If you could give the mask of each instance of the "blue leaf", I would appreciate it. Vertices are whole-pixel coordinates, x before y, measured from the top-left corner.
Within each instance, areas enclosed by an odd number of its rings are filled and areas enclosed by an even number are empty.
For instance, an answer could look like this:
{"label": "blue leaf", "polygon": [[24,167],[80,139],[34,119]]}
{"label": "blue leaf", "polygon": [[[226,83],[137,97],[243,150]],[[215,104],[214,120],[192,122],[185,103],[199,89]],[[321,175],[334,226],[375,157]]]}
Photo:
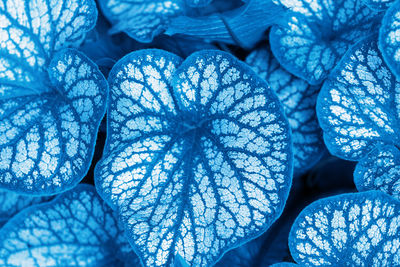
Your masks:
{"label": "blue leaf", "polygon": [[293,257],[297,263],[309,266],[399,266],[400,262],[399,254],[400,222],[400,202],[384,193],[377,191],[367,191],[369,192],[344,194],[317,200],[303,210],[297,218],[292,227],[289,238],[289,246]]}
{"label": "blue leaf", "polygon": [[378,49],[375,36],[357,44],[347,53],[332,74],[323,85],[317,101],[317,115],[324,134],[325,143],[332,154],[344,159],[357,161],[363,158],[380,144],[396,145],[400,144],[399,111],[400,107],[399,96],[400,85],[384,62]]}
{"label": "blue leaf", "polygon": [[217,12],[207,15],[195,17],[186,16],[182,15],[171,20],[168,28],[165,33],[169,35],[178,34],[182,34],[213,41],[217,41],[230,44],[234,44],[248,49],[253,47],[259,41],[265,37],[265,32],[271,25],[282,22],[286,17],[286,9],[280,6],[275,4],[270,0],[249,0],[244,5],[233,10],[229,10],[225,12]]}
{"label": "blue leaf", "polygon": [[48,75],[50,91],[39,95],[29,95],[0,100],[0,186],[18,192],[36,195],[46,195],[58,193],[74,187],[86,174],[89,168],[93,154],[98,128],[106,110],[107,83],[96,65],[81,53],[72,49],[61,51],[54,55],[48,69]]}
{"label": "blue leaf", "polygon": [[214,0],[186,0],[186,2],[189,6],[194,7],[202,7],[206,6],[212,2]]}
{"label": "blue leaf", "polygon": [[27,1],[6,1],[0,1],[0,51],[1,55],[0,68],[0,98],[5,98],[23,95],[27,95],[50,91],[50,89],[47,85],[47,80],[46,68],[50,62],[54,53],[62,48],[70,46],[78,46],[81,42],[86,32],[93,28],[95,24],[97,16],[97,10],[93,0],[65,0],[61,1],[53,0],[46,1],[42,0],[35,1],[31,0]]}
{"label": "blue leaf", "polygon": [[118,210],[127,230],[128,237],[146,266],[163,266],[172,264],[175,255],[179,253],[189,264],[199,266],[212,265],[227,251],[263,233],[282,212],[290,188],[292,171],[292,158],[290,130],[277,97],[263,80],[248,67],[225,52],[206,50],[192,54],[184,62],[175,55],[159,50],[143,50],[129,54],[115,65],[109,76],[111,93],[108,110],[108,136],[102,160],[97,164],[95,171],[96,186],[102,197]]}
{"label": "blue leaf", "polygon": [[329,2],[320,0],[314,1],[308,1],[274,0],[293,10],[293,16],[287,21],[286,25],[276,26],[272,27],[270,34],[270,41],[272,51],[282,66],[293,74],[306,80],[311,84],[321,84],[323,81],[352,44],[374,32],[379,24],[380,16],[375,12],[366,7],[360,0],[337,0]]}
{"label": "blue leaf", "polygon": [[183,1],[175,0],[139,0],[135,1],[115,0],[99,0],[100,6],[104,14],[110,21],[113,25],[110,33],[124,32],[134,39],[141,42],[148,43],[152,42],[154,37],[165,31],[171,19],[185,13],[185,5]]}
{"label": "blue leaf", "polygon": [[379,10],[377,11],[385,10],[390,7],[390,6],[395,0],[363,0],[364,3],[370,8],[374,10]]}
{"label": "blue leaf", "polygon": [[271,0],[251,0],[244,3],[238,0],[232,1],[214,1],[205,7],[192,8],[183,1],[176,0],[172,1],[168,0],[159,1],[151,0],[142,0],[131,2],[120,0],[101,0],[100,5],[104,13],[114,26],[109,33],[125,32],[131,37],[141,42],[150,43],[154,37],[164,32],[169,35],[181,34],[204,39],[211,41],[218,41],[232,44],[236,44],[246,47],[251,47],[263,37],[265,31],[271,24],[281,20],[284,15],[284,8],[273,4]]}
{"label": "blue leaf", "polygon": [[398,148],[390,145],[384,145],[382,146],[378,146],[370,153],[358,163],[354,172],[354,181],[359,191],[376,190],[380,190],[400,200],[400,152]]}
{"label": "blue leaf", "polygon": [[93,186],[81,184],[72,190],[58,196],[51,202],[32,206],[24,210],[11,219],[0,231],[0,266],[117,266],[128,259],[130,266],[137,266],[139,263],[129,244],[124,237],[122,228],[118,224],[116,215],[97,195]]}
{"label": "blue leaf", "polygon": [[400,43],[399,39],[400,21],[400,1],[397,1],[391,5],[391,6],[386,12],[381,25],[379,33],[379,42],[378,44],[383,57],[385,61],[388,66],[398,79],[400,79]]}
{"label": "blue leaf", "polygon": [[300,175],[309,169],[318,162],[325,150],[322,138],[322,132],[317,121],[315,109],[317,95],[320,89],[320,86],[311,86],[305,81],[294,76],[281,67],[270,51],[269,47],[265,47],[254,51],[247,57],[246,61],[271,87],[276,93],[282,104],[292,130],[293,147],[294,157],[294,171],[295,175]]}
{"label": "blue leaf", "polygon": [[0,224],[3,224],[13,216],[25,208],[34,204],[37,204],[48,200],[48,197],[36,197],[17,194],[17,193],[2,189],[0,189]]}

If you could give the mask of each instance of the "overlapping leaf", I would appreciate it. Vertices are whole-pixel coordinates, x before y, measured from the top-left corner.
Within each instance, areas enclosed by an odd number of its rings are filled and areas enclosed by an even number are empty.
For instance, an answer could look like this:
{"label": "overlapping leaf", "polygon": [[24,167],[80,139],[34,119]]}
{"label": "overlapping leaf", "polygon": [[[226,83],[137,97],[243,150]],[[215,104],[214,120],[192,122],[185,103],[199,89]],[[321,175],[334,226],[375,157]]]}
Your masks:
{"label": "overlapping leaf", "polygon": [[98,127],[105,112],[107,88],[106,81],[96,66],[82,54],[74,50],[64,50],[55,55],[49,67],[49,76],[51,91],[37,95],[29,95],[0,100],[0,185],[14,191],[38,195],[45,194],[52,194],[72,188],[83,178],[89,167],[93,154]]}
{"label": "overlapping leaf", "polygon": [[317,121],[315,109],[316,101],[320,86],[311,86],[305,81],[294,76],[281,67],[268,48],[257,49],[247,57],[246,62],[263,78],[264,78],[271,87],[276,93],[282,104],[292,130],[293,147],[294,157],[294,174],[298,175],[303,173],[314,165],[320,158],[325,149],[323,144],[322,133]]}
{"label": "overlapping leaf", "polygon": [[[270,0],[248,0],[244,5],[233,10],[228,10],[225,12],[214,12],[208,15],[198,16],[180,16],[172,20],[166,33],[167,35],[180,34],[226,43],[238,45],[247,49],[251,48],[259,41],[264,38],[265,31],[272,25],[282,23],[286,18],[286,9],[280,6],[275,4]],[[224,1],[228,3],[229,1]]]}
{"label": "overlapping leaf", "polygon": [[398,266],[400,262],[399,254],[400,222],[400,202],[389,196],[379,191],[371,191],[367,192],[344,194],[319,200],[306,207],[300,214],[293,225],[289,239],[289,246],[293,257],[300,265],[317,266]]}
{"label": "overlapping leaf", "polygon": [[274,4],[269,0],[254,0],[246,1],[234,0],[230,1],[216,0],[212,1],[208,0],[190,0],[182,1],[178,0],[168,1],[155,1],[141,0],[137,1],[115,0],[101,0],[100,5],[107,18],[112,22],[113,26],[111,33],[123,31],[136,40],[147,43],[152,42],[154,37],[164,32],[169,35],[177,34],[190,36],[207,40],[224,42],[231,44],[238,44],[244,47],[251,47],[263,37],[265,31],[271,24],[281,20],[284,13],[284,9]]}
{"label": "overlapping leaf", "polygon": [[47,200],[49,198],[43,197],[36,197],[21,195],[14,192],[8,191],[9,190],[0,189],[0,225],[6,223],[10,218],[23,209],[32,205],[40,203]]}
{"label": "overlapping leaf", "polygon": [[20,0],[12,1],[2,0],[0,3],[0,50],[1,54],[0,65],[0,94],[1,98],[8,97],[14,97],[17,95],[26,95],[43,92],[50,91],[47,80],[46,69],[51,60],[54,53],[62,48],[79,45],[85,33],[94,27],[97,16],[97,10],[93,0],[67,0],[59,1],[55,0],[45,1],[36,1],[32,0],[24,1]]}
{"label": "overlapping leaf", "polygon": [[86,32],[94,26],[97,15],[95,4],[92,0],[36,1],[0,1],[0,48],[2,55],[0,62],[0,186],[18,192],[40,195],[45,194],[52,194],[66,190],[77,184],[86,173],[89,167],[94,148],[98,126],[104,114],[107,91],[107,83],[95,65],[81,53],[73,50],[60,50],[64,47],[79,45]]}
{"label": "overlapping leaf", "polygon": [[386,63],[393,73],[400,79],[400,22],[400,1],[395,1],[386,12],[381,25],[379,33],[379,47],[383,57]]}
{"label": "overlapping leaf", "polygon": [[130,266],[138,266],[139,262],[125,238],[122,229],[118,224],[115,213],[105,204],[97,194],[93,186],[81,184],[72,190],[58,196],[51,202],[32,206],[24,210],[11,219],[0,231],[0,265],[7,266],[123,266],[124,261]]}
{"label": "overlapping leaf", "polygon": [[376,190],[380,190],[400,200],[400,152],[397,147],[388,145],[380,145],[358,163],[354,172],[354,181],[359,191]]}
{"label": "overlapping leaf", "polygon": [[289,127],[277,98],[267,84],[245,65],[226,53],[211,50],[195,53],[183,62],[179,57],[161,50],[144,50],[129,54],[115,65],[109,76],[111,93],[108,110],[108,136],[103,158],[96,167],[95,174],[97,188],[103,198],[118,209],[130,240],[146,266],[171,265],[177,253],[191,265],[201,266],[212,265],[229,249],[257,236],[264,232],[280,214],[286,200],[291,181],[292,157]]}
{"label": "overlapping leaf", "polygon": [[274,0],[277,2],[289,8],[294,12],[292,17],[287,21],[286,25],[281,25],[272,27],[270,34],[271,49],[277,59],[283,67],[293,74],[306,80],[311,84],[320,84],[327,76],[351,45],[367,36],[376,30],[380,20],[380,15],[367,7],[361,0],[315,1],[308,1]]}
{"label": "overlapping leaf", "polygon": [[397,197],[398,193],[397,184],[399,171],[395,163],[399,161],[398,145],[400,138],[399,131],[400,103],[399,105],[400,84],[386,65],[377,47],[376,38],[370,38],[358,44],[344,57],[342,62],[338,65],[337,69],[324,85],[318,100],[318,117],[324,132],[324,136],[327,146],[332,153],[343,158],[353,160],[359,160],[354,175],[355,182],[359,190],[378,189]]}
{"label": "overlapping leaf", "polygon": [[[393,169],[384,163],[375,160],[379,151],[368,154],[375,149],[386,148],[398,145],[400,140],[399,115],[400,105],[399,101],[400,89],[400,84],[395,78],[384,62],[377,47],[376,38],[372,37],[354,46],[343,59],[334,72],[324,85],[319,96],[317,104],[317,114],[324,133],[325,142],[329,150],[335,155],[350,160],[362,160],[357,168],[360,172],[357,176],[362,176],[361,172],[365,173],[366,177],[373,173],[379,175],[374,182],[369,181],[368,184],[377,182],[381,179],[399,179],[392,174]],[[371,170],[365,170],[367,165]]]}

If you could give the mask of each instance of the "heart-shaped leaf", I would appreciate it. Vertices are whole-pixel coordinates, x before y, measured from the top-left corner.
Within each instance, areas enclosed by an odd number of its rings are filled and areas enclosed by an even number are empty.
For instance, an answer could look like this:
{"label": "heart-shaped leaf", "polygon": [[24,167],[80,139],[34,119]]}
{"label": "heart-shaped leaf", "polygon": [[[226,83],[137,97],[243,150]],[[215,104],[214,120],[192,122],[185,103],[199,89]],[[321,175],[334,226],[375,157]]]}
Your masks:
{"label": "heart-shaped leaf", "polygon": [[107,91],[106,81],[96,66],[82,54],[73,50],[62,50],[63,47],[79,45],[86,32],[93,28],[97,17],[96,5],[92,0],[30,1],[4,1],[0,3],[0,50],[2,55],[0,64],[0,186],[18,192],[39,195],[59,193],[75,186],[85,175],[90,165],[99,124],[104,114]]}
{"label": "heart-shaped leaf", "polygon": [[51,91],[35,95],[27,95],[0,100],[0,186],[14,191],[37,195],[58,193],[73,187],[85,176],[90,165],[94,150],[98,127],[105,112],[106,105],[107,85],[106,81],[96,66],[86,57],[76,50],[68,49],[54,55],[48,69],[48,73]]}
{"label": "heart-shaped leaf", "polygon": [[350,46],[375,31],[380,20],[380,16],[375,12],[366,7],[361,0],[344,0],[326,1],[320,0],[312,1],[298,0],[300,1],[284,0],[274,0],[294,11],[293,16],[287,21],[286,25],[275,26],[271,28],[270,37],[271,49],[277,59],[283,67],[293,74],[306,80],[311,84],[321,84],[327,76],[341,58],[346,52]]}
{"label": "heart-shaped leaf", "polygon": [[292,130],[294,162],[294,171],[295,175],[300,175],[313,166],[321,157],[325,149],[322,138],[322,132],[318,124],[315,109],[317,97],[320,87],[310,85],[305,81],[292,75],[282,68],[272,54],[269,47],[254,50],[247,58],[246,61],[271,87],[276,93],[282,104]]}
{"label": "heart-shaped leaf", "polygon": [[177,253],[191,265],[202,266],[212,265],[227,251],[263,233],[282,212],[291,185],[292,156],[289,126],[277,97],[264,81],[247,66],[224,52],[208,50],[194,53],[183,62],[179,57],[164,51],[156,50],[143,50],[129,54],[115,65],[109,76],[111,94],[108,110],[108,136],[103,158],[96,167],[95,173],[96,185],[102,197],[118,210],[131,243],[146,266],[169,266]]}
{"label": "heart-shaped leaf", "polygon": [[123,230],[118,224],[115,213],[101,199],[97,194],[93,186],[81,184],[72,190],[58,196],[50,202],[29,207],[16,215],[0,230],[0,265],[7,266],[124,266],[120,263],[126,262],[130,266],[138,266],[138,259],[123,234]]}
{"label": "heart-shaped leaf", "polygon": [[303,210],[297,218],[292,227],[289,238],[289,245],[291,253],[297,263],[308,266],[398,266],[400,262],[399,254],[400,250],[399,242],[400,238],[400,202],[389,196],[379,191],[367,191],[369,192],[344,194],[317,200]]}

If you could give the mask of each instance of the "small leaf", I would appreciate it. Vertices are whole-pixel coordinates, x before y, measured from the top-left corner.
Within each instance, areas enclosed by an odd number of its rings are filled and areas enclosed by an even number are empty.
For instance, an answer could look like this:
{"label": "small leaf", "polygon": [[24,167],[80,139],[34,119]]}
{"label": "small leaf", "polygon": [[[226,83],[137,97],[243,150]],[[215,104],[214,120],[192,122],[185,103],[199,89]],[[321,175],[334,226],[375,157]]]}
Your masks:
{"label": "small leaf", "polygon": [[399,38],[400,22],[400,1],[395,1],[386,12],[381,25],[379,33],[379,42],[378,44],[383,57],[390,70],[395,74],[398,79],[400,79],[400,42]]}
{"label": "small leaf", "polygon": [[287,21],[286,25],[272,26],[270,34],[270,40],[272,52],[283,67],[293,74],[304,79],[314,85],[321,84],[333,68],[346,52],[351,45],[372,33],[376,30],[380,20],[380,16],[375,12],[366,7],[360,0],[314,1],[308,1],[274,0],[294,11],[293,16]]}
{"label": "small leaf", "polygon": [[138,266],[139,262],[125,238],[123,232],[117,221],[115,213],[98,197],[93,186],[81,184],[72,190],[58,196],[51,202],[32,206],[24,210],[10,220],[0,231],[0,265],[5,266],[117,266],[128,259],[130,266]]}
{"label": "small leaf", "polygon": [[344,194],[317,200],[303,210],[297,218],[292,227],[289,238],[289,246],[293,257],[297,263],[309,266],[398,266],[400,262],[399,254],[400,222],[400,202],[389,196],[379,191],[367,191],[369,192]]}
{"label": "small leaf", "polygon": [[105,112],[108,87],[106,81],[94,63],[81,53],[72,49],[66,49],[56,54],[50,64],[48,72],[51,91],[37,95],[29,95],[0,100],[0,185],[12,191],[35,195],[49,195],[62,192],[73,187],[86,175],[92,159],[98,128]]}
{"label": "small leaf", "polygon": [[179,57],[161,50],[144,50],[130,53],[115,65],[109,76],[111,95],[108,110],[108,136],[102,160],[97,164],[95,172],[96,185],[102,197],[119,211],[130,241],[134,246],[145,266],[168,266],[172,264],[177,253],[191,265],[200,266],[212,265],[227,251],[263,233],[282,212],[291,185],[292,158],[290,130],[277,97],[263,80],[258,77],[251,69],[227,53],[209,50],[194,53],[183,62]]}
{"label": "small leaf", "polygon": [[281,67],[270,51],[269,47],[254,50],[247,58],[246,61],[271,87],[276,93],[282,104],[292,130],[293,147],[294,157],[294,171],[295,175],[300,175],[309,169],[318,162],[325,150],[322,138],[322,132],[317,121],[315,109],[316,101],[320,86],[311,86],[305,81],[294,76]]}
{"label": "small leaf", "polygon": [[400,200],[400,152],[398,148],[390,145],[378,146],[370,153],[358,163],[354,172],[354,181],[359,191],[376,190],[380,190]]}
{"label": "small leaf", "polygon": [[323,85],[317,101],[317,115],[324,134],[325,143],[332,154],[345,159],[358,161],[366,156],[380,144],[395,145],[400,143],[400,126],[399,122],[400,110],[400,84],[385,64],[377,47],[376,38],[372,37],[357,44],[348,52],[332,74]]}

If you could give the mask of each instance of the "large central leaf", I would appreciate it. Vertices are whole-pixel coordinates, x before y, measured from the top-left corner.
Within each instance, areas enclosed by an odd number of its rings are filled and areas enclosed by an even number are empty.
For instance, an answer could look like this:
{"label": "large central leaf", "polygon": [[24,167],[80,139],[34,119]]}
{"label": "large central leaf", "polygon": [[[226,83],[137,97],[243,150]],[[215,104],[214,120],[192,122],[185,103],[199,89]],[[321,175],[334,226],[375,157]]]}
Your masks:
{"label": "large central leaf", "polygon": [[183,62],[175,55],[159,50],[144,50],[130,54],[118,62],[110,74],[111,97],[108,109],[108,136],[103,158],[96,167],[95,177],[98,190],[105,200],[118,209],[131,243],[135,247],[146,266],[163,266],[172,264],[176,254],[180,255],[189,263],[198,266],[212,265],[228,250],[263,233],[281,213],[291,184],[292,166],[292,157],[289,125],[277,98],[268,85],[246,66],[224,52],[206,51],[195,53]]}

